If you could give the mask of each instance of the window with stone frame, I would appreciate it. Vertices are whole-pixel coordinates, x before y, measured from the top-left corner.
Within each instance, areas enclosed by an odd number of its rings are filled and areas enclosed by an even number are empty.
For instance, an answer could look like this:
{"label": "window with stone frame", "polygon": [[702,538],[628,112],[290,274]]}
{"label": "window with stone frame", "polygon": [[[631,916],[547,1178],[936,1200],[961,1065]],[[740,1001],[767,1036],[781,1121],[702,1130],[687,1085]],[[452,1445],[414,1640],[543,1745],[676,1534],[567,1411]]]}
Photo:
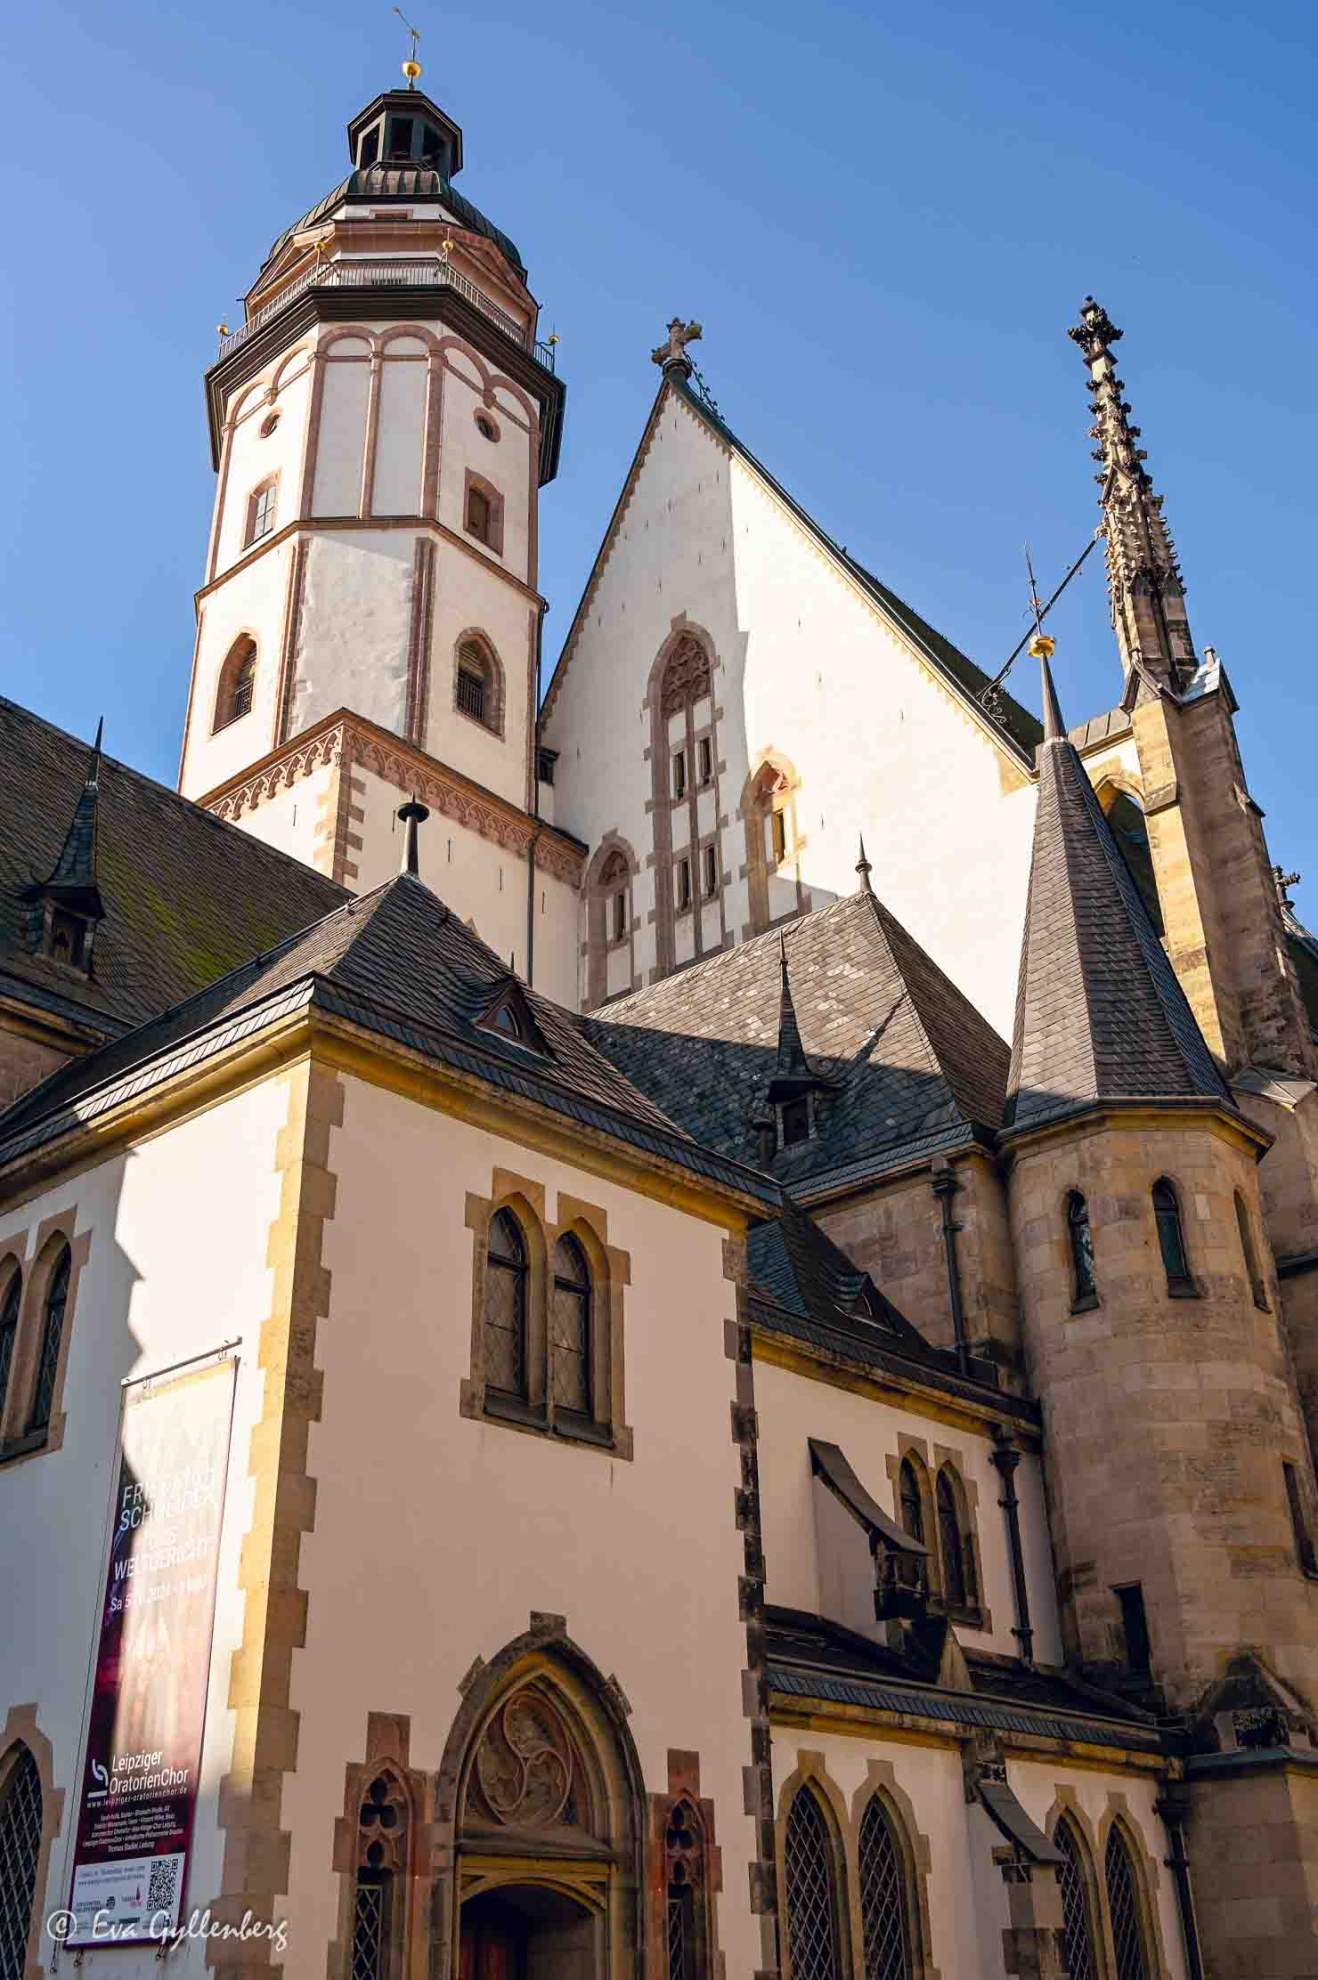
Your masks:
{"label": "window with stone frame", "polygon": [[625,858],[621,852],[613,851],[601,869],[597,884],[604,901],[604,917],[608,943],[612,945],[621,944],[628,935],[630,922],[629,905],[630,872]]}
{"label": "window with stone frame", "polygon": [[701,850],[701,886],[702,898],[706,900],[713,899],[718,890],[718,857],[716,844],[708,843]]}
{"label": "window with stone frame", "polygon": [[922,1469],[914,1457],[909,1454],[902,1458],[898,1474],[898,1514],[903,1529],[913,1539],[926,1545],[925,1494]]}
{"label": "window with stone frame", "polygon": [[1072,1190],[1066,1198],[1066,1220],[1072,1287],[1071,1310],[1076,1313],[1098,1305],[1092,1233],[1086,1199],[1080,1191]]}
{"label": "window with stone frame", "polygon": [[690,1798],[683,1797],[673,1805],[665,1827],[664,1844],[665,1915],[665,1980],[707,1980],[710,1970],[708,1932],[708,1851],[702,1818]]}
{"label": "window with stone frame", "polygon": [[692,903],[692,879],[690,858],[684,855],[678,859],[676,869],[676,910],[680,913],[690,910]]}
{"label": "window with stone frame", "polygon": [[702,736],[697,743],[697,780],[700,787],[707,788],[713,780],[713,752],[712,739],[708,736]]}
{"label": "window with stone frame", "polygon": [[595,1351],[592,1278],[582,1244],[569,1232],[560,1237],[554,1246],[549,1345],[551,1361],[551,1384],[556,1414],[583,1424],[594,1421],[593,1364]]}
{"label": "window with stone frame", "polygon": [[484,1375],[487,1396],[508,1399],[524,1405],[530,1402],[528,1320],[529,1263],[526,1237],[514,1212],[501,1207],[490,1220],[485,1279],[484,1324]]}
{"label": "window with stone frame", "polygon": [[1234,1206],[1241,1250],[1253,1302],[1261,1310],[1270,1311],[1266,1285],[1255,1241],[1253,1225],[1244,1198],[1237,1190],[1234,1194]]}
{"label": "window with stone frame", "polygon": [[845,1969],[840,1865],[841,1855],[833,1824],[817,1792],[804,1782],[792,1798],[784,1829],[783,1856],[787,1934],[792,1980],[839,1980]]}
{"label": "window with stone frame", "polygon": [[41,1326],[31,1405],[27,1426],[28,1434],[43,1433],[49,1429],[53,1409],[66,1316],[71,1274],[72,1258],[68,1243],[62,1240],[52,1259],[47,1265],[41,1312]]}
{"label": "window with stone frame", "polygon": [[910,1980],[913,1973],[912,1897],[909,1884],[907,1851],[897,1832],[896,1817],[878,1793],[869,1800],[860,1824],[858,1843],[859,1894],[865,1980]]}
{"label": "window with stone frame", "polygon": [[464,528],[469,535],[497,554],[502,554],[503,534],[503,498],[492,485],[468,472],[464,500]]}
{"label": "window with stone frame", "polygon": [[1318,1575],[1318,1563],[1298,1467],[1293,1461],[1282,1459],[1283,1481],[1297,1562],[1306,1575]]}
{"label": "window with stone frame", "polygon": [[964,1486],[955,1466],[945,1462],[937,1473],[934,1496],[938,1531],[938,1549],[942,1598],[948,1609],[963,1614],[977,1612],[980,1600],[974,1538]]}
{"label": "window with stone frame", "polygon": [[1169,1292],[1174,1295],[1192,1293],[1196,1290],[1191,1273],[1185,1239],[1179,1195],[1173,1182],[1165,1176],[1153,1184],[1152,1199],[1159,1246]]}
{"label": "window with stone frame", "polygon": [[1062,1951],[1067,1980],[1099,1980],[1098,1941],[1092,1892],[1093,1882],[1087,1849],[1070,1818],[1064,1815],[1057,1823],[1052,1839],[1061,1859],[1057,1867],[1057,1879],[1062,1907]]}
{"label": "window with stone frame", "polygon": [[454,703],[456,710],[495,734],[501,734],[503,721],[503,677],[501,665],[490,643],[481,634],[473,633],[465,636],[457,646],[454,682]]}
{"label": "window with stone frame", "polygon": [[277,479],[273,476],[262,483],[249,494],[245,524],[244,547],[250,547],[273,531],[275,524]]}
{"label": "window with stone frame", "polygon": [[232,645],[220,671],[213,721],[213,731],[218,731],[250,713],[254,702],[257,662],[257,647],[250,635],[242,634]]}
{"label": "window with stone frame", "polygon": [[3,1424],[11,1374],[14,1364],[21,1310],[23,1280],[21,1268],[16,1258],[11,1256],[5,1263],[7,1273],[3,1296],[0,1300],[0,1425]]}
{"label": "window with stone frame", "polygon": [[410,1826],[407,1793],[392,1772],[383,1771],[371,1779],[359,1808],[350,1957],[350,1980],[398,1980],[404,1964],[407,1864]]}
{"label": "window with stone frame", "polygon": [[30,1749],[21,1741],[0,1759],[0,1980],[19,1980],[30,1971],[28,1952],[43,1827],[43,1800],[37,1763]]}
{"label": "window with stone frame", "polygon": [[1151,1980],[1152,1970],[1140,1897],[1139,1875],[1130,1841],[1118,1820],[1109,1828],[1104,1855],[1104,1880],[1114,1956],[1114,1980]]}

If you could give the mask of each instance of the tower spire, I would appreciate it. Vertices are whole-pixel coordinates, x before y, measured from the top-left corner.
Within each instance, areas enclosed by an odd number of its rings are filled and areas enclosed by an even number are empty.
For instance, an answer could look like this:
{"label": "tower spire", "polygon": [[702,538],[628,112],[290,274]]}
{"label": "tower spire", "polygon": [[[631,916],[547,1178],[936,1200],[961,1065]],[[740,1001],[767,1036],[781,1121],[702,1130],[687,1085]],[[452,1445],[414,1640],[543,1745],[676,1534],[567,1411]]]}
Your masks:
{"label": "tower spire", "polygon": [[1110,608],[1128,686],[1154,695],[1163,688],[1179,693],[1197,665],[1184,602],[1184,588],[1175,546],[1163,516],[1163,498],[1155,492],[1145,464],[1146,451],[1138,445],[1142,429],[1131,423],[1112,349],[1123,334],[1100,304],[1088,296],[1082,304],[1079,323],[1067,332],[1078,347],[1090,375],[1092,427],[1104,521]]}

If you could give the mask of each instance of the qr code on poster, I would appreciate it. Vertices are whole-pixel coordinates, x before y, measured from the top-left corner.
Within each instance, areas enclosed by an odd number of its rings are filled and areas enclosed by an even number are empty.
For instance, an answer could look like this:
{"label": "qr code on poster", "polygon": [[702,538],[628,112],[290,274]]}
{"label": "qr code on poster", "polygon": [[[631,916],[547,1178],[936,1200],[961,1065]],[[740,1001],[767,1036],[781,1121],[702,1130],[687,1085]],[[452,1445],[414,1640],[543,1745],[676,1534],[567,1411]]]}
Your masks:
{"label": "qr code on poster", "polygon": [[164,1911],[173,1916],[178,1900],[178,1888],[182,1859],[178,1855],[156,1859],[153,1863],[150,1871],[147,1910],[149,1914]]}

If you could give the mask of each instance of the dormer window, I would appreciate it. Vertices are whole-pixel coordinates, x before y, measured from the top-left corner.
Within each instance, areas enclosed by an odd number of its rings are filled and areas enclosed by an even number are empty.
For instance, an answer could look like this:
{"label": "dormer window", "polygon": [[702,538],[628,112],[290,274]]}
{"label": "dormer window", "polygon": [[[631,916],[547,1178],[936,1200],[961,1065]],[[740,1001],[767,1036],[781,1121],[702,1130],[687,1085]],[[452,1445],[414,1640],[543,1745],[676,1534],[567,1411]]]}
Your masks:
{"label": "dormer window", "polygon": [[478,1029],[492,1034],[527,1051],[544,1054],[547,1048],[520,984],[515,979],[510,981],[493,999],[477,1022]]}
{"label": "dormer window", "polygon": [[511,1005],[505,1004],[498,1008],[489,1020],[489,1028],[502,1033],[519,1043],[525,1043],[524,1027],[518,1015]]}
{"label": "dormer window", "polygon": [[813,1121],[810,1097],[807,1093],[782,1104],[778,1110],[781,1147],[786,1148],[798,1145],[810,1139],[813,1131]]}
{"label": "dormer window", "polygon": [[74,968],[84,968],[84,953],[90,924],[81,917],[65,909],[52,906],[49,910],[47,926],[47,951],[53,959]]}

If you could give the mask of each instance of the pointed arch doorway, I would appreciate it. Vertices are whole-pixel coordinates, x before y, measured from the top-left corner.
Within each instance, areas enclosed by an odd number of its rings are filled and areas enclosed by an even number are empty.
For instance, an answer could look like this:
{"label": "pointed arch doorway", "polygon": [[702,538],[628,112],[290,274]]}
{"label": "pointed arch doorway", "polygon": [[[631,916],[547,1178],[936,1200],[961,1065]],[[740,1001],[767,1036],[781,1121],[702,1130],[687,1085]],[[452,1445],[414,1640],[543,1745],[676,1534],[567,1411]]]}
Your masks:
{"label": "pointed arch doorway", "polygon": [[587,1907],[579,1897],[541,1884],[504,1884],[467,1900],[462,1907],[459,1980],[601,1980],[607,1969],[603,1961],[602,1914]]}

